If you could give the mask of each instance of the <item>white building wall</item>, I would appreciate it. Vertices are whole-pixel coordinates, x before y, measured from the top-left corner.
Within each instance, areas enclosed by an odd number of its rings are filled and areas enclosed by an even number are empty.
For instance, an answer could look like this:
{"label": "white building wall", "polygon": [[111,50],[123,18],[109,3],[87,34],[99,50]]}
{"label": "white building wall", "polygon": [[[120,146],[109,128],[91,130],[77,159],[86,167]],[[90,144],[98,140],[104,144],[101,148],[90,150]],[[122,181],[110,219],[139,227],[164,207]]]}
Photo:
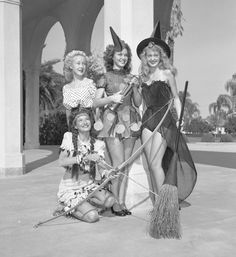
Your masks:
{"label": "white building wall", "polygon": [[19,0],[11,1],[0,1],[0,177],[8,174],[12,175],[24,173],[24,156],[22,152],[22,97],[21,74],[21,8]]}

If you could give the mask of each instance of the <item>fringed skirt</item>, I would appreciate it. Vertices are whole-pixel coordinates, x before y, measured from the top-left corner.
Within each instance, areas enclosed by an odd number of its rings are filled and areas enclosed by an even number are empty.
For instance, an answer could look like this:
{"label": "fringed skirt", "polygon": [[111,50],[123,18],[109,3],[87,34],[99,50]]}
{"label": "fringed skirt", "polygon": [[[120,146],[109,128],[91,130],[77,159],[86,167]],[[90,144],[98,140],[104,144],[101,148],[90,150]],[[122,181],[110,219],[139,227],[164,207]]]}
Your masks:
{"label": "fringed skirt", "polygon": [[75,181],[71,179],[62,180],[64,179],[62,179],[59,186],[59,190],[57,194],[59,203],[64,206],[64,210],[66,211],[71,208],[77,205],[78,203],[87,198],[88,195],[96,189],[100,185],[95,184],[91,179],[87,182],[78,180],[79,181]]}

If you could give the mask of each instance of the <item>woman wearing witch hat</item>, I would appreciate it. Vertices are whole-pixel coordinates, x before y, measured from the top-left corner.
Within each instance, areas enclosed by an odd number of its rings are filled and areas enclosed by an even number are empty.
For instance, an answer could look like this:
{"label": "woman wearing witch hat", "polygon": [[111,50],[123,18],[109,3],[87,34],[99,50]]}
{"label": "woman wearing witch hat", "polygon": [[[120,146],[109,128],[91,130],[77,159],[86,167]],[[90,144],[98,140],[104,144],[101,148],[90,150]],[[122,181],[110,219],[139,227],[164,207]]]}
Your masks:
{"label": "woman wearing witch hat", "polygon": [[[176,71],[169,60],[171,53],[170,48],[161,38],[160,23],[158,23],[150,37],[143,40],[137,45],[137,55],[141,60],[140,73],[142,81],[142,94],[146,108],[142,120],[142,133],[141,137],[143,142],[147,140],[161,120],[167,109],[169,101],[173,98],[175,110],[179,119],[181,111],[181,103],[178,94],[175,77]],[[156,194],[151,197],[153,204],[154,204],[159,193],[169,167],[175,148],[175,140],[177,131],[176,122],[170,111],[156,134],[154,134],[152,138],[144,148],[145,158],[148,170],[149,185]],[[197,173],[192,158],[182,134],[180,136],[178,151],[177,175],[178,187],[178,196],[180,200],[184,200],[191,193],[196,182]]]}
{"label": "woman wearing witch hat", "polygon": [[[106,104],[102,115],[103,127],[97,136],[105,139],[107,147],[113,167],[117,167],[131,156],[134,146],[136,140],[139,135],[141,122],[139,114],[133,104],[137,107],[139,107],[141,103],[141,95],[139,91],[139,81],[134,76],[130,74],[131,68],[131,51],[129,46],[119,38],[112,28],[110,27],[112,38],[115,45],[108,45],[104,54],[104,57],[106,72],[97,85],[98,88],[94,102],[94,106],[103,106]],[[113,207],[113,213],[119,216],[123,216],[132,214],[127,209],[125,205],[125,196],[127,185],[127,177],[122,174],[120,177],[112,181],[111,190],[113,194],[117,197],[117,202]],[[128,167],[122,172],[127,175],[129,169]],[[114,97],[119,100],[115,104]],[[107,97],[103,97],[106,93]]]}

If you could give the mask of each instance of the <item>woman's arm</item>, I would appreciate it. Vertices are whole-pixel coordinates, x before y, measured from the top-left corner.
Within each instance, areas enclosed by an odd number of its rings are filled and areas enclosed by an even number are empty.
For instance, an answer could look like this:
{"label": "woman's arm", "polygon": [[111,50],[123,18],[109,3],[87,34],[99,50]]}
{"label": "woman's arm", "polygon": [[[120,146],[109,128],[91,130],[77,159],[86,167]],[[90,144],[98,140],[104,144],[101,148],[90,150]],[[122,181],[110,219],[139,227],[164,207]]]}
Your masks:
{"label": "woman's arm", "polygon": [[180,118],[181,108],[181,102],[179,98],[177,87],[176,81],[175,77],[172,72],[168,70],[169,71],[166,71],[169,84],[174,98],[174,105],[177,112],[178,118],[178,119]]}
{"label": "woman's arm", "polygon": [[77,157],[70,157],[68,156],[68,152],[66,150],[62,150],[60,153],[59,158],[59,166],[64,167],[69,166],[67,165],[72,165],[76,163],[77,163]]}
{"label": "woman's arm", "polygon": [[118,92],[110,96],[104,97],[103,98],[104,92],[104,88],[98,88],[96,92],[94,101],[93,102],[93,107],[96,108],[104,106],[108,104],[115,103],[121,103],[123,99],[123,95],[122,97],[121,92]]}
{"label": "woman's arm", "polygon": [[133,91],[133,101],[136,107],[139,107],[140,106],[142,102],[142,98],[139,88],[139,80],[134,76],[131,80],[131,82],[130,83],[134,86],[132,87]]}

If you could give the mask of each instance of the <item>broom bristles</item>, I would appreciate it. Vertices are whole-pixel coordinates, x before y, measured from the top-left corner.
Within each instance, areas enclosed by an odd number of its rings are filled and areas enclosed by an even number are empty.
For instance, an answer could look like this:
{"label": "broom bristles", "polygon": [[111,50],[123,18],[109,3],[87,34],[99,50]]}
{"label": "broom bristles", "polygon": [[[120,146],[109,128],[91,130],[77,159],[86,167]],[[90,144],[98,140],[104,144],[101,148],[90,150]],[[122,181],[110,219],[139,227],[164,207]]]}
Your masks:
{"label": "broom bristles", "polygon": [[179,211],[178,192],[177,187],[169,184],[164,184],[161,188],[159,196],[156,201],[150,214],[150,219],[149,232],[150,236],[157,239],[164,238],[171,238],[180,239],[181,237],[180,218]]}

